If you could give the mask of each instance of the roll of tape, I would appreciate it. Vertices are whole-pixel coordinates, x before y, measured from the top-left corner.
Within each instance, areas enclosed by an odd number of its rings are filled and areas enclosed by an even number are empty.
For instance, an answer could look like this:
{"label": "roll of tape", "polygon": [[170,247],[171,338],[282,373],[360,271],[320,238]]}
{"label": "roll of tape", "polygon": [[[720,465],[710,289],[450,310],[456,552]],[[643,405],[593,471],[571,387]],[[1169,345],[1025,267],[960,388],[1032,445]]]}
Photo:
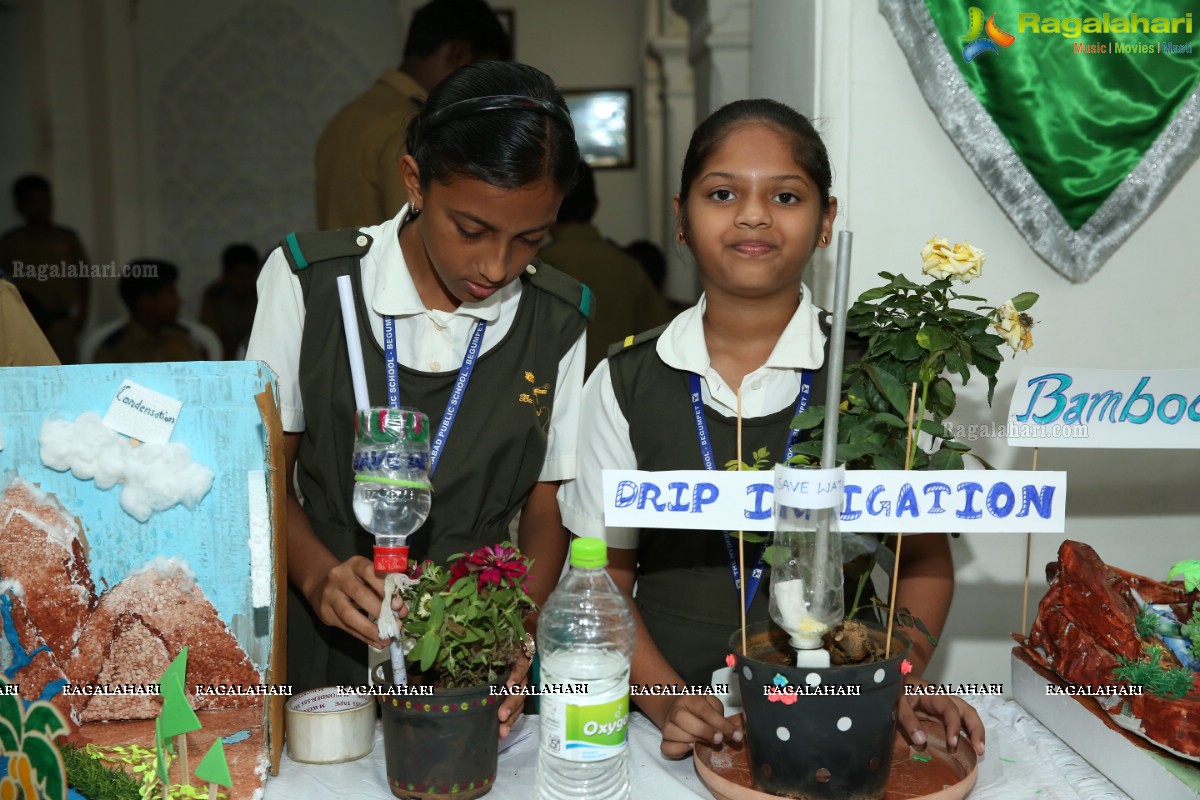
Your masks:
{"label": "roll of tape", "polygon": [[304,692],[289,699],[285,706],[286,740],[289,757],[294,761],[313,764],[329,764],[353,761],[368,755],[373,749],[375,737],[375,705],[373,697],[354,694],[343,694],[338,688],[323,688]]}

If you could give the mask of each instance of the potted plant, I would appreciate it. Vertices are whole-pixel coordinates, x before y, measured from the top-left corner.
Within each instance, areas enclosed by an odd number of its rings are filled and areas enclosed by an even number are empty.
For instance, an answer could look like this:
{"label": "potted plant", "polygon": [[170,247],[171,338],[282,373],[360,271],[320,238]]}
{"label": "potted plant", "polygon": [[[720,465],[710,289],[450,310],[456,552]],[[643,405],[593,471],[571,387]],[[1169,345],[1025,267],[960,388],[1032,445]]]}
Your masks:
{"label": "potted plant", "polygon": [[[498,707],[504,696],[499,691],[517,660],[532,657],[531,642],[522,624],[536,606],[525,590],[525,580],[530,564],[510,542],[503,543],[452,556],[447,567],[428,562],[411,566],[401,594],[409,610],[404,621],[405,658],[409,666],[409,688],[380,696],[389,786],[398,798],[452,797],[466,799],[480,796],[491,790],[497,770]],[[382,684],[390,684],[390,667],[384,666]]]}
{"label": "potted plant", "polygon": [[[1015,352],[1031,348],[1033,320],[1027,313],[1038,295],[1024,292],[998,307],[963,308],[963,303],[986,304],[984,298],[955,291],[955,281],[968,282],[980,276],[986,254],[965,242],[953,246],[934,236],[920,252],[928,282],[917,283],[900,274],[880,272],[886,283],[862,293],[847,313],[847,331],[866,348],[861,358],[844,369],[836,461],[855,469],[961,469],[968,446],[955,440],[945,424],[956,404],[955,390],[947,374],[958,374],[964,385],[975,371],[987,378],[990,405],[1005,344]],[[738,672],[747,719],[747,733],[755,785],[766,792],[809,798],[840,797],[882,798],[885,793],[894,735],[895,713],[911,664],[906,660],[909,639],[894,633],[890,656],[885,658],[886,632],[853,619],[862,604],[882,606],[881,600],[862,597],[873,565],[866,564],[848,618],[825,636],[832,666],[828,668],[793,667],[786,633],[765,622],[747,629],[747,653],[739,652],[740,634],[731,638],[731,664]],[[813,464],[821,457],[825,407],[814,404],[795,418],[793,427],[809,431],[807,439],[794,447],[794,464]],[[920,621],[901,608],[896,617],[937,643]],[[912,384],[918,385],[912,437],[908,431]],[[861,686],[860,695],[838,692],[838,687]],[[882,533],[873,549],[883,546],[888,534]],[[933,443],[918,440],[923,432]]]}

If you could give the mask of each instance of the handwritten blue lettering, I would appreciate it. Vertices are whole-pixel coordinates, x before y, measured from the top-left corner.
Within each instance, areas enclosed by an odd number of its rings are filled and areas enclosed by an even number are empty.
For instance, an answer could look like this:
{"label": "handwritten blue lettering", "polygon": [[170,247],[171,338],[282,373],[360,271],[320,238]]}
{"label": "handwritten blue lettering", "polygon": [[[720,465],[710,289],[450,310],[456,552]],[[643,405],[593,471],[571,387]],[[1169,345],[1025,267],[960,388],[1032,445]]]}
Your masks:
{"label": "handwritten blue lettering", "polygon": [[994,517],[1005,518],[1011,514],[1016,503],[1014,491],[1007,483],[995,483],[987,494],[986,505],[988,510]]}
{"label": "handwritten blue lettering", "polygon": [[754,508],[749,510],[744,510],[744,515],[747,519],[756,520],[770,519],[772,511],[771,503],[765,500],[768,494],[773,492],[773,486],[768,483],[755,483],[747,486],[747,494],[754,497]]}
{"label": "handwritten blue lettering", "polygon": [[928,510],[928,513],[934,514],[945,513],[945,509],[941,505],[941,496],[951,491],[951,487],[947,484],[940,482],[936,482],[928,484],[924,487],[923,491],[925,495],[934,494],[934,502],[933,507]]}
{"label": "handwritten blue lettering", "polygon": [[[1148,393],[1143,394],[1142,391],[1151,379],[1147,376],[1143,376],[1132,394],[1126,402],[1119,417],[1119,422],[1131,421],[1135,424],[1145,424],[1153,415],[1155,403],[1154,396]],[[1146,411],[1141,414],[1131,414],[1133,404],[1139,400],[1146,402]]]}
{"label": "handwritten blue lettering", "polygon": [[957,518],[962,519],[979,519],[983,513],[973,507],[973,501],[974,495],[982,491],[982,485],[975,482],[963,482],[957,485],[957,491],[961,492],[965,492],[964,504],[963,509],[955,512]]}
{"label": "handwritten blue lettering", "polygon": [[906,483],[900,488],[896,506],[896,517],[900,518],[907,510],[911,516],[915,518],[919,516],[919,509],[916,495],[911,484]]}

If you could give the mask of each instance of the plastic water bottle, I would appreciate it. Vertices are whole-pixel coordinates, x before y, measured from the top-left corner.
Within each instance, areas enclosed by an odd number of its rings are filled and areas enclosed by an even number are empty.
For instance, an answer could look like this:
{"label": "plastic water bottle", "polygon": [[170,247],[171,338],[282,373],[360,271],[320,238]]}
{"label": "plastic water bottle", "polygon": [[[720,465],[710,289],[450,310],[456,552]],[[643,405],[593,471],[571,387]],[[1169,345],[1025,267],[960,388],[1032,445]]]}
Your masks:
{"label": "plastic water bottle", "polygon": [[[572,541],[570,552],[571,571],[548,599],[537,623],[537,648],[541,658],[540,747],[535,796],[540,800],[574,799],[605,800],[631,797],[627,744],[630,664],[636,629],[625,598],[604,569],[607,563],[606,544],[600,539],[582,538]],[[587,691],[567,693],[563,690],[584,687]]]}
{"label": "plastic water bottle", "polygon": [[429,474],[428,422],[424,414],[412,409],[374,408],[356,413],[356,433],[353,460],[355,478],[352,505],[356,520],[365,529],[375,535],[374,566],[378,573],[404,572],[407,568],[408,537],[423,525],[431,510],[432,490]]}

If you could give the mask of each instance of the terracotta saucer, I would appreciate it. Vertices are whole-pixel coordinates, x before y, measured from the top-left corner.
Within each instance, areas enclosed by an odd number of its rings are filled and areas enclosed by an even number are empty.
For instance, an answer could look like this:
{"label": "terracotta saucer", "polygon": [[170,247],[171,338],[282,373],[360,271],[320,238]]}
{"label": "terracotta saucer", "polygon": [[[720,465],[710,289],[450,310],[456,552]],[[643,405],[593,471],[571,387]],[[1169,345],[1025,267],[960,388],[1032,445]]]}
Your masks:
{"label": "terracotta saucer", "polygon": [[[893,752],[893,759],[885,800],[962,800],[971,790],[977,781],[977,757],[972,748],[963,741],[954,753],[946,752],[943,729],[940,722],[922,720],[929,741],[924,754],[914,750],[897,734]],[[717,800],[769,800],[776,797],[753,789],[748,752],[744,746],[714,748],[698,743],[695,748],[695,767],[702,781]],[[913,759],[913,754],[932,756],[929,761]]]}

